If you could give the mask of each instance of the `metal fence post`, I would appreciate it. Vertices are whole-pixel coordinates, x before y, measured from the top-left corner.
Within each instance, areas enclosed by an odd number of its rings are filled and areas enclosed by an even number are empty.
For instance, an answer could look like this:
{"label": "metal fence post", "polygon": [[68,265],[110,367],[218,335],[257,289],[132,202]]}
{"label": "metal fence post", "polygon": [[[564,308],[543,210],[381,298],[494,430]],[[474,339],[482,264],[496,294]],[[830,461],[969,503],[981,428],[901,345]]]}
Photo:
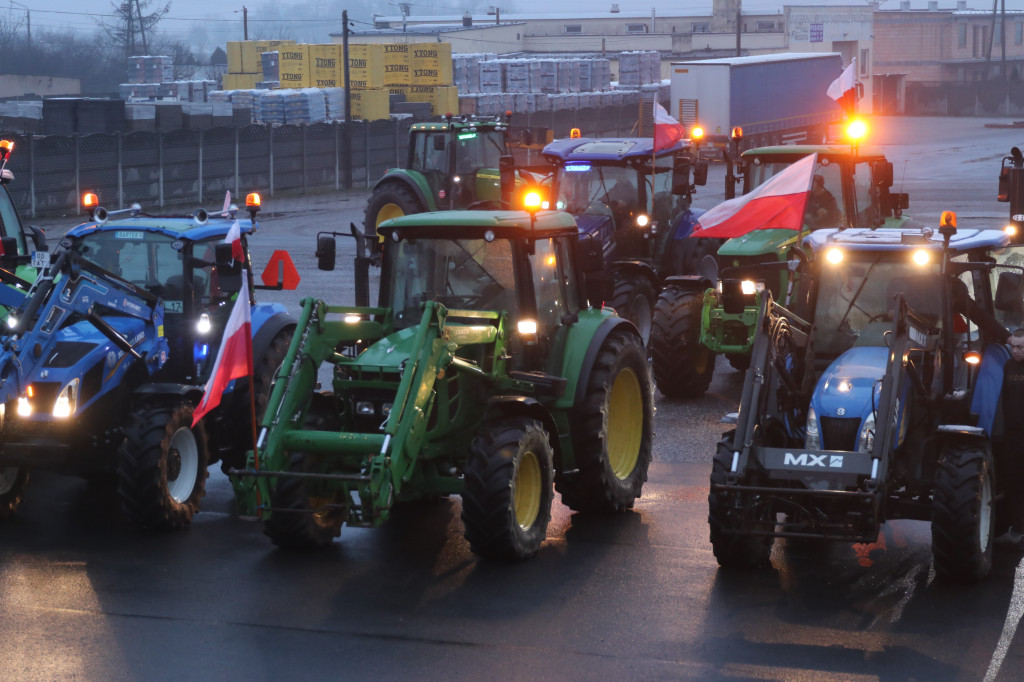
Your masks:
{"label": "metal fence post", "polygon": [[269,151],[268,155],[269,159],[269,166],[268,170],[269,180],[269,188],[270,196],[274,197],[274,127],[270,126],[268,129],[269,133]]}
{"label": "metal fence post", "polygon": [[124,199],[123,176],[123,140],[121,131],[116,131],[117,149],[117,172],[118,176],[117,183],[118,197],[119,207],[124,207],[125,203]]}
{"label": "metal fence post", "polygon": [[30,217],[35,218],[36,216],[35,176],[35,172],[36,168],[34,154],[35,149],[34,142],[34,135],[27,135],[28,142],[29,172],[29,194],[30,208],[29,213]]}
{"label": "metal fence post", "polygon": [[78,206],[78,213],[81,213],[80,202],[81,193],[80,184],[80,139],[78,134],[74,132],[73,137],[74,143],[73,147],[74,151],[74,160],[75,194],[75,201]]}
{"label": "metal fence post", "polygon": [[240,171],[239,162],[239,130],[238,126],[234,126],[234,196],[237,198],[239,194],[240,181],[239,176]]}
{"label": "metal fence post", "polygon": [[164,174],[163,151],[163,132],[159,131],[157,134],[157,138],[158,178],[158,206],[162,208],[164,205]]}
{"label": "metal fence post", "polygon": [[307,172],[308,168],[307,157],[307,126],[300,126],[301,134],[301,152],[302,190],[302,194],[306,194],[308,189],[307,184]]}
{"label": "metal fence post", "polygon": [[331,124],[334,131],[334,150],[335,156],[334,177],[335,191],[340,191],[340,127],[336,122]]}
{"label": "metal fence post", "polygon": [[395,167],[401,167],[401,161],[399,157],[400,153],[400,140],[399,136],[400,126],[398,119],[392,119],[393,126],[394,158]]}
{"label": "metal fence post", "polygon": [[204,131],[199,130],[198,141],[198,161],[197,165],[198,179],[198,205],[202,207],[203,201],[203,165],[204,143]]}
{"label": "metal fence post", "polygon": [[370,133],[370,125],[364,122],[363,124],[364,132],[364,146],[366,162],[365,164],[366,178],[366,187],[370,186]]}

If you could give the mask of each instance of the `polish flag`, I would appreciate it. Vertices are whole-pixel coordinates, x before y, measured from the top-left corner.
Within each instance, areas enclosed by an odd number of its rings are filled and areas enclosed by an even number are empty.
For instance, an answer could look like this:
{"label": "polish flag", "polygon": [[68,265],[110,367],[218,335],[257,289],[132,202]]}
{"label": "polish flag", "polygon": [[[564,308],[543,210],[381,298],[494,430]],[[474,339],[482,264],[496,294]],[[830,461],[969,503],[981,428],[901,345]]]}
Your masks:
{"label": "polish flag", "polygon": [[232,380],[251,375],[253,368],[250,305],[247,272],[242,270],[242,280],[247,286],[238,294],[224,332],[211,375],[204,389],[204,394],[193,414],[193,427],[210,411],[219,406],[224,390]]}
{"label": "polish flag", "polygon": [[673,118],[657,100],[654,100],[654,152],[671,147],[683,137],[684,131],[683,125]]}
{"label": "polish flag", "polygon": [[244,254],[241,243],[241,234],[239,221],[235,220],[228,232],[223,243],[230,243],[232,246],[232,258],[237,261],[244,262]]}
{"label": "polish flag", "polygon": [[857,84],[856,75],[856,57],[851,62],[842,72],[840,76],[831,83],[827,90],[827,95],[834,100],[838,102],[843,110],[851,115],[855,112]]}
{"label": "polish flag", "polygon": [[805,209],[817,161],[817,154],[812,154],[796,162],[747,194],[721,203],[700,216],[697,227],[690,236],[695,237],[731,238],[741,236],[757,229],[784,229],[801,230]]}

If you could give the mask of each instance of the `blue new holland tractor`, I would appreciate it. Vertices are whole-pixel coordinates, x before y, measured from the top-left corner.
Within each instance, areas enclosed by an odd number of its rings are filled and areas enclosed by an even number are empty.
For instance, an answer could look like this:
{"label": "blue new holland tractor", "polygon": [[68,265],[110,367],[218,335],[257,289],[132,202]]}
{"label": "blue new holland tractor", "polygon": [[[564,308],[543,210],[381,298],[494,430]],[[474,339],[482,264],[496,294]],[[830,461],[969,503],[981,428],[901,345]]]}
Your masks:
{"label": "blue new holland tractor", "polygon": [[722,304],[730,313],[752,312],[758,330],[737,413],[726,416],[736,427],[723,435],[713,461],[709,499],[710,538],[718,563],[726,569],[767,565],[774,538],[874,543],[885,521],[902,518],[931,521],[934,567],[939,578],[952,582],[980,581],[990,571],[994,531],[1003,524],[994,504],[1000,494],[992,450],[1003,434],[999,406],[1008,331],[1021,325],[1024,306],[1021,250],[1002,231],[956,230],[954,214],[944,213],[940,228],[816,230],[804,238],[797,262],[778,264],[795,272],[794,292],[785,308],[771,298],[766,265],[724,269],[719,287]]}
{"label": "blue new holland tractor", "polygon": [[[0,519],[12,516],[22,499],[32,469],[46,469],[93,478],[116,478],[123,509],[134,524],[159,530],[187,527],[203,496],[208,464],[221,459],[224,467],[239,466],[252,442],[253,413],[262,414],[275,370],[283,358],[296,323],[280,304],[257,304],[250,292],[254,368],[253,381],[233,381],[219,405],[193,427],[193,410],[202,397],[234,299],[254,287],[243,288],[243,273],[250,273],[246,238],[257,230],[258,197],[251,195],[250,220],[236,221],[234,205],[213,216],[201,209],[187,217],[157,217],[144,214],[139,206],[112,212],[94,207],[90,221],[70,230],[53,253],[36,252],[39,275],[32,284],[0,269],[13,299],[0,340]],[[233,259],[226,238],[235,222],[245,255],[242,263]]]}

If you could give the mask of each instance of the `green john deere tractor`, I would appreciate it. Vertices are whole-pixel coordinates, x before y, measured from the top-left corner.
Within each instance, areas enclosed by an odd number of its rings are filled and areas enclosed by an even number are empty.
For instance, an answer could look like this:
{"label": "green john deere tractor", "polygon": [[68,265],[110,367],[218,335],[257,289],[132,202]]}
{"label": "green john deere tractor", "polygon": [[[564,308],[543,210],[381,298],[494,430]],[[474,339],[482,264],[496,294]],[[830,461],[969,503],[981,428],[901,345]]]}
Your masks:
{"label": "green john deere tractor", "polygon": [[[588,305],[584,273],[601,271],[603,260],[599,243],[580,239],[573,217],[562,212],[474,211],[420,213],[383,222],[377,229],[384,238],[378,307],[368,307],[369,239],[352,226],[357,245],[356,308],[305,298],[297,330],[275,382],[255,451],[250,453],[245,470],[234,470],[241,506],[262,519],[271,541],[282,547],[328,546],[344,524],[375,527],[388,519],[397,504],[436,496],[461,495],[465,535],[473,552],[490,559],[519,560],[535,554],[545,539],[555,489],[568,507],[583,512],[621,511],[632,507],[646,479],[653,435],[653,389],[644,346],[635,326],[606,309]],[[334,234],[320,234],[317,251],[321,269],[334,269]],[[330,369],[331,386],[316,390],[322,366]],[[605,293],[591,291],[590,301],[602,301]]]}
{"label": "green john deere tractor", "polygon": [[[744,195],[802,158],[817,153],[814,175],[822,177],[825,189],[835,200],[835,210],[826,215],[809,204],[803,230],[758,229],[716,245],[717,256],[705,256],[698,276],[669,278],[656,306],[652,346],[662,351],[654,355],[653,371],[660,390],[671,397],[689,398],[704,394],[713,374],[715,354],[725,353],[731,364],[742,371],[748,367],[754,338],[752,320],[726,311],[714,286],[722,269],[792,261],[802,233],[821,228],[882,228],[921,227],[920,223],[901,213],[908,206],[908,194],[890,192],[893,182],[893,164],[879,151],[848,145],[785,145],[751,149],[740,155],[740,169],[734,176],[730,160],[726,178],[726,197],[733,197],[736,182],[741,182]],[[785,303],[790,286],[789,270],[774,266],[775,273],[765,279],[774,299]],[[688,333],[670,333],[684,328]],[[699,342],[694,333],[700,328]]]}

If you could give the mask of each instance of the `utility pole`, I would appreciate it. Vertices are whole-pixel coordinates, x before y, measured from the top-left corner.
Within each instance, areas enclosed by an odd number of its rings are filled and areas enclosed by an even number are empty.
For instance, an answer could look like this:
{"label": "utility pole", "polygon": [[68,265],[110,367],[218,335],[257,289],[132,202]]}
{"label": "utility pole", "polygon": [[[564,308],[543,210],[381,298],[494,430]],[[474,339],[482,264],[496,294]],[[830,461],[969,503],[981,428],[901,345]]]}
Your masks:
{"label": "utility pole", "polygon": [[147,42],[145,35],[145,30],[143,18],[141,10],[140,0],[135,0],[136,11],[137,11],[139,22],[139,27],[142,43],[142,49],[144,54],[148,54]]}
{"label": "utility pole", "polygon": [[244,5],[242,9],[243,17],[243,36],[244,40],[248,40],[247,10],[248,8]]}
{"label": "utility pole", "polygon": [[352,163],[350,126],[351,120],[350,76],[349,63],[349,26],[347,10],[343,10],[342,14],[343,30],[344,108],[344,121],[342,131],[342,137],[344,150],[343,163],[343,185],[345,189],[352,189]]}
{"label": "utility pole", "polygon": [[741,35],[742,29],[741,16],[742,12],[739,9],[736,14],[736,57],[742,56],[741,49]]}

